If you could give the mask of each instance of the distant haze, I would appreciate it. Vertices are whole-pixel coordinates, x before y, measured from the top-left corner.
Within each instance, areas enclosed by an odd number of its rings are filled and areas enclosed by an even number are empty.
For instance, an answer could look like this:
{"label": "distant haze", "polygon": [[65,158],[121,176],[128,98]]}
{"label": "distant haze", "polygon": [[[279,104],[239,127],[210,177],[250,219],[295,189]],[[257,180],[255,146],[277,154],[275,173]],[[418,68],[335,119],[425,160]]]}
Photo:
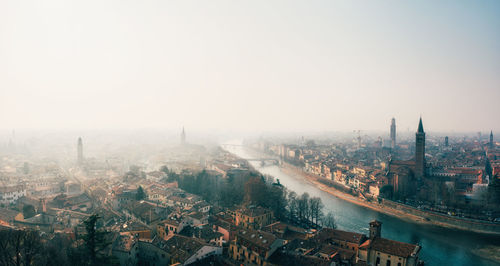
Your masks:
{"label": "distant haze", "polygon": [[201,130],[273,131],[372,130],[389,130],[390,120],[394,116],[399,130],[416,130],[419,116],[423,115],[424,129],[434,131],[500,131],[500,1],[164,1],[78,1],[60,0],[32,1],[4,0],[0,3],[0,129],[114,129],[159,128]]}

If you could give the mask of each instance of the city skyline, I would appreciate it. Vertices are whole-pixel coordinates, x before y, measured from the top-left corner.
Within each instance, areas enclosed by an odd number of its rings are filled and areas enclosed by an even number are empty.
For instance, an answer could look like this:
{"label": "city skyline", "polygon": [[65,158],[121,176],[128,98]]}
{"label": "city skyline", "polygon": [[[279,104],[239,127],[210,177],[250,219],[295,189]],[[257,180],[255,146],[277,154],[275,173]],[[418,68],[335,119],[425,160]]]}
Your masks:
{"label": "city skyline", "polygon": [[241,4],[221,1],[219,6],[212,3],[178,3],[156,2],[147,3],[48,1],[35,4],[5,1],[0,4],[0,113],[1,129],[104,129],[167,128],[175,130],[184,125],[192,130],[279,131],[317,131],[386,130],[388,121],[393,117],[397,119],[400,132],[413,131],[415,122],[421,114],[431,132],[479,132],[500,131],[497,115],[500,107],[495,100],[500,98],[500,63],[499,2],[457,2],[452,3],[411,2],[375,3],[314,1],[309,3],[272,2],[257,1]]}
{"label": "city skyline", "polygon": [[120,266],[143,265],[319,265],[371,266],[500,265],[500,48],[500,0],[343,1],[339,0],[167,1],[77,0],[4,0],[0,2],[0,248],[0,265]]}

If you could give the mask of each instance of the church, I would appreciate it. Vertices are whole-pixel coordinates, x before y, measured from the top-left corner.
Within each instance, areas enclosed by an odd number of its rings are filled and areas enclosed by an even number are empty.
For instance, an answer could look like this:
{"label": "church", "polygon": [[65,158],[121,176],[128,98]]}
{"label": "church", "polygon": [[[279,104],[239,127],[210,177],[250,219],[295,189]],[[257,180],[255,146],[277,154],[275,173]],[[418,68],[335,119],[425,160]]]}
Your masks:
{"label": "church", "polygon": [[404,198],[415,195],[417,186],[422,180],[426,174],[425,151],[425,133],[423,128],[422,119],[420,118],[416,136],[415,158],[406,161],[394,160],[389,160],[387,176],[389,183],[393,188],[393,194],[395,198]]}

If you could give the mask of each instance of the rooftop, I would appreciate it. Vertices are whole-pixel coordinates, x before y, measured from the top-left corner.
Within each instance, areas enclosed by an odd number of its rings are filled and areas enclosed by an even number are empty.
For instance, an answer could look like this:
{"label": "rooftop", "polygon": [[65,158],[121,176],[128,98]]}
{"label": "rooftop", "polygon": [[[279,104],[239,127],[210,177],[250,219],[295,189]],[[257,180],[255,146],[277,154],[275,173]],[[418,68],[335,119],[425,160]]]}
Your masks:
{"label": "rooftop", "polygon": [[256,207],[245,207],[238,210],[236,212],[246,216],[253,217],[261,216],[266,214],[271,213],[271,211],[267,209],[258,206]]}
{"label": "rooftop", "polygon": [[368,240],[360,246],[360,249],[368,248],[368,247],[376,251],[401,257],[406,258],[410,257],[414,252],[418,254],[420,247],[417,245],[415,245],[397,241],[377,237],[372,240]]}
{"label": "rooftop", "polygon": [[316,238],[321,241],[335,240],[339,241],[343,241],[351,243],[360,244],[363,242],[366,237],[364,234],[357,233],[327,228],[323,228],[319,233]]}

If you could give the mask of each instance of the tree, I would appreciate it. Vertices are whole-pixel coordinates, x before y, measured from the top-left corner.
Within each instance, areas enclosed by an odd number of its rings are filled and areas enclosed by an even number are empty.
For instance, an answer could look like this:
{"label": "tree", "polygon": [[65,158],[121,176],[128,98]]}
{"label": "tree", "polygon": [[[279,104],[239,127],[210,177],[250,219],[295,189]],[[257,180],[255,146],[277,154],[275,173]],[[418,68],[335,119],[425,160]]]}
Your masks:
{"label": "tree", "polygon": [[334,229],[336,228],[336,224],[334,216],[332,212],[328,212],[326,216],[322,219],[322,223],[323,227],[328,228]]}
{"label": "tree", "polygon": [[43,248],[40,237],[38,232],[30,230],[24,232],[22,239],[23,243],[21,250],[22,257],[24,258],[24,265],[32,265],[40,256],[42,254]]}
{"label": "tree", "polygon": [[23,207],[23,215],[25,219],[33,217],[36,214],[35,209],[33,205],[28,204]]}
{"label": "tree", "polygon": [[167,166],[165,165],[161,167],[160,170],[162,172],[168,175],[169,174],[169,170]]}
{"label": "tree", "polygon": [[283,186],[278,183],[274,183],[276,184],[271,184],[269,188],[267,188],[268,194],[268,200],[267,200],[265,205],[272,210],[276,219],[281,220],[286,216],[286,208],[287,204],[286,195],[287,191]]}
{"label": "tree", "polygon": [[31,230],[0,230],[0,265],[31,265],[40,259],[43,252],[43,247],[38,232]]}
{"label": "tree", "polygon": [[137,190],[136,196],[136,200],[142,200],[146,198],[146,194],[143,189],[142,186],[139,186]]}
{"label": "tree", "polygon": [[289,220],[293,222],[296,220],[298,210],[297,193],[293,191],[292,190],[289,194],[288,192],[288,204],[289,216]]}
{"label": "tree", "polygon": [[68,265],[72,264],[74,265],[79,263],[71,263],[68,259],[68,253],[73,249],[71,246],[71,240],[63,235],[59,234],[55,234],[53,238],[48,241],[45,245],[44,251],[43,260],[36,264],[43,265]]}
{"label": "tree", "polygon": [[314,225],[318,225],[319,224],[319,220],[322,218],[323,214],[323,210],[324,206],[321,200],[321,198],[317,197],[312,197],[314,198],[310,198],[309,202],[310,210],[311,223]]}
{"label": "tree", "polygon": [[297,202],[297,214],[299,223],[308,223],[309,219],[310,208],[309,207],[309,194],[306,192],[300,196],[300,197]]}
{"label": "tree", "polygon": [[88,264],[93,265],[109,265],[113,263],[112,258],[104,253],[105,248],[111,243],[107,241],[106,237],[108,232],[101,230],[97,230],[97,222],[101,217],[97,214],[92,214],[88,219],[84,221],[86,231],[86,235],[83,236],[84,241],[84,245],[88,260]]}
{"label": "tree", "polygon": [[267,187],[262,177],[256,176],[255,177],[251,177],[245,184],[245,201],[248,203],[255,204],[261,206],[266,206],[267,196]]}

